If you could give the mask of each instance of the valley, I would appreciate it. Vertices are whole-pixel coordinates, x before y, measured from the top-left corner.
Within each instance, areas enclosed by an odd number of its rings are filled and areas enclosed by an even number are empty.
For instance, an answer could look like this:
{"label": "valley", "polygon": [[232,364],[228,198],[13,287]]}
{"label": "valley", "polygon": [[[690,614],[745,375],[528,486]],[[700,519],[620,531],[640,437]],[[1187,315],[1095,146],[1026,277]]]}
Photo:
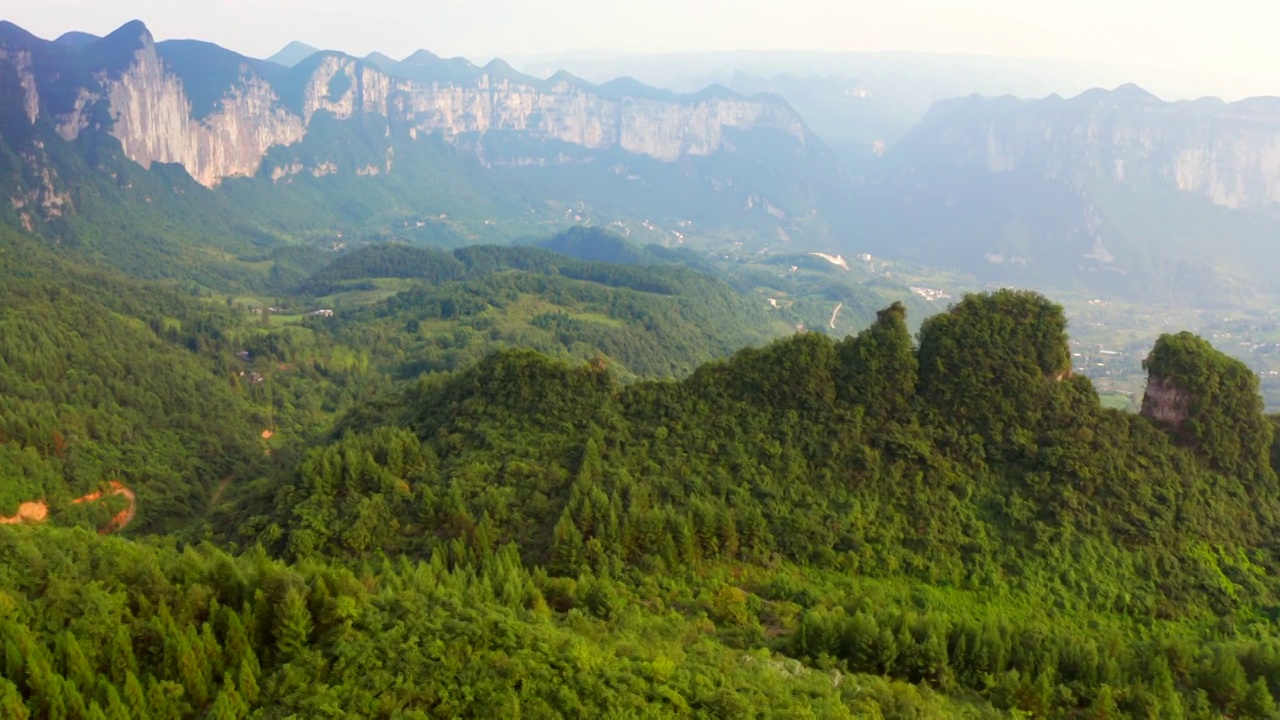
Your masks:
{"label": "valley", "polygon": [[420,51],[352,54],[294,42],[265,60],[203,40],[170,39],[140,22],[43,38],[5,20],[0,23],[0,718],[112,720],[495,717],[863,718],[898,719],[1267,718],[1280,716],[1280,259],[1279,100],[1159,99],[1101,64],[934,54],[755,51],[481,62]]}

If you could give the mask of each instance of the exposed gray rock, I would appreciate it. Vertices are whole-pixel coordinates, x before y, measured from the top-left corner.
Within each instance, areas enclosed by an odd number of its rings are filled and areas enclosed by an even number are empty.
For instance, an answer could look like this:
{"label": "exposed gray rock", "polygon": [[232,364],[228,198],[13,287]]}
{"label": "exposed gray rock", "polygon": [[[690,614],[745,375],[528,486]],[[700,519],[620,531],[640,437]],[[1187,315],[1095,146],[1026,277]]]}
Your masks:
{"label": "exposed gray rock", "polygon": [[1188,418],[1193,398],[1189,391],[1179,385],[1171,378],[1153,375],[1149,377],[1140,412],[1144,416],[1166,425],[1173,429],[1178,429]]}

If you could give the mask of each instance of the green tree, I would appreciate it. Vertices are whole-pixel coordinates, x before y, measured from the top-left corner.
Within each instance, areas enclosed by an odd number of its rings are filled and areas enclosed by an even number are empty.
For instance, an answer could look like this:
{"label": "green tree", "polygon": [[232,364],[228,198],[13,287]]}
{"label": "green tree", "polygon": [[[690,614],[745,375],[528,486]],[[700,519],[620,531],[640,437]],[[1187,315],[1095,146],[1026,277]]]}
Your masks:
{"label": "green tree", "polygon": [[286,662],[300,657],[307,648],[313,626],[313,620],[307,607],[304,593],[294,585],[289,585],[275,612],[275,624],[276,648]]}
{"label": "green tree", "polygon": [[1159,418],[1178,442],[1191,448],[1212,468],[1226,475],[1264,483],[1267,488],[1275,489],[1276,475],[1269,462],[1274,430],[1263,414],[1264,408],[1257,377],[1245,364],[1218,351],[1201,338],[1188,332],[1161,335],[1142,366],[1149,372],[1148,390],[1143,402],[1143,414]]}
{"label": "green tree", "polygon": [[0,716],[12,720],[27,720],[30,716],[17,686],[0,676]]}

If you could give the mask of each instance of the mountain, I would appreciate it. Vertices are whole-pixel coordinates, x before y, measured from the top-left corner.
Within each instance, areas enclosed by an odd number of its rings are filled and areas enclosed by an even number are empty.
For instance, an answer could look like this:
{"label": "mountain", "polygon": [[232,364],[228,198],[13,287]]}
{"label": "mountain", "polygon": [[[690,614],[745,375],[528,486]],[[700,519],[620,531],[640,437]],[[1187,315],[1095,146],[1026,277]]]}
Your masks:
{"label": "mountain", "polygon": [[[786,103],[773,96],[742,96],[719,86],[684,96],[623,79],[597,85],[561,73],[546,81],[521,74],[499,60],[482,67],[421,51],[397,63],[379,55],[363,60],[331,52],[313,53],[292,67],[244,57],[208,43],[186,40],[157,43],[137,20],[100,39],[77,36],[73,42],[48,42],[7,23],[0,27],[0,87],[5,184],[10,222],[60,241],[101,233],[72,232],[84,198],[118,194],[133,212],[162,214],[170,226],[157,233],[174,244],[205,223],[173,223],[184,194],[195,194],[203,208],[221,204],[221,222],[272,246],[297,241],[300,230],[332,238],[344,232],[384,233],[422,227],[423,220],[461,213],[466,226],[446,232],[456,242],[517,237],[542,223],[593,219],[642,223],[670,242],[685,236],[690,223],[704,239],[745,232],[763,243],[782,237],[828,237],[831,225],[820,206],[839,212],[842,175],[829,152]],[[160,194],[132,193],[117,160],[156,174],[181,169],[198,188],[175,177]]]}
{"label": "mountain", "polygon": [[[368,353],[374,368],[405,378],[468,367],[500,347],[534,348],[565,359],[607,361],[621,377],[678,377],[692,371],[698,364],[794,332],[795,320],[751,293],[740,294],[721,279],[669,263],[661,265],[627,265],[581,260],[531,247],[475,246],[444,252],[402,245],[371,245],[343,255],[311,277],[298,291],[311,306],[335,307],[333,319],[311,325],[317,346],[327,343]],[[381,287],[396,287],[395,295],[367,306],[353,306],[349,299]]]}
{"label": "mountain", "polygon": [[290,68],[297,65],[307,58],[320,51],[318,49],[298,41],[291,41],[284,48],[267,58],[267,61]]}
{"label": "mountain", "polygon": [[1092,88],[1137,82],[1169,97],[1197,97],[1208,92],[1241,94],[1235,78],[1172,73],[1138,65],[1070,60],[904,52],[750,51],[630,55],[606,51],[590,54],[565,54],[511,59],[517,67],[543,77],[562,69],[598,81],[625,74],[649,83],[689,92],[715,82],[747,94],[764,91],[778,94],[797,109],[817,135],[838,152],[848,166],[861,166],[895,143],[924,118],[933,103],[976,93],[989,96],[1041,97],[1055,93],[1069,97]]}
{"label": "mountain", "polygon": [[1275,161],[1274,148],[1280,135],[1280,98],[1254,98],[1229,104],[1211,96],[1194,101],[1165,102],[1132,83],[1108,92],[1097,88],[1066,100],[1055,96],[1036,101],[974,97],[938,102],[907,141],[911,152],[932,155],[936,160],[960,164],[979,163],[994,172],[1015,172],[1027,168],[1050,179],[1063,179],[1077,185],[1103,179],[1125,187],[1176,190],[1201,196],[1223,207],[1268,210],[1280,202],[1280,166]]}
{"label": "mountain", "polygon": [[132,493],[128,527],[135,532],[161,532],[178,528],[206,510],[219,482],[239,473],[253,474],[263,463],[264,442],[258,437],[271,413],[254,399],[255,384],[237,368],[232,352],[235,318],[232,311],[165,288],[67,262],[40,244],[0,226],[0,434],[0,519],[16,516],[23,503],[39,501],[54,523],[102,527],[105,520],[97,504],[82,507],[75,499],[120,482]]}
{"label": "mountain", "polygon": [[[538,568],[547,605],[616,623],[639,614],[705,617],[708,636],[748,654],[769,647],[813,667],[884,676],[976,700],[972,713],[896,711],[885,717],[982,717],[981,708],[1046,717],[1266,717],[1274,709],[1276,542],[1280,489],[1271,461],[1274,438],[1251,372],[1192,335],[1164,335],[1151,353],[1154,390],[1143,415],[1103,409],[1087,378],[1069,375],[1070,355],[1062,310],[1034,293],[1003,291],[973,296],[925,322],[914,344],[900,305],[883,309],[873,327],[839,341],[807,332],[703,366],[684,380],[621,385],[599,364],[564,365],[524,349],[499,353],[458,374],[419,384],[350,418],[339,435],[313,447],[295,469],[251,486],[211,519],[216,531],[243,543],[270,537],[268,552],[304,565],[339,557],[365,569],[386,555],[426,559],[441,570],[498,556],[512,601],[519,566]],[[351,580],[349,593],[377,585]]]}
{"label": "mountain", "polygon": [[866,181],[861,206],[869,220],[868,245],[884,251],[930,258],[941,264],[965,268],[990,281],[1085,290],[1151,300],[1220,307],[1251,303],[1280,291],[1273,240],[1280,228],[1280,173],[1273,158],[1280,131],[1280,99],[1258,98],[1228,104],[1211,98],[1190,102],[1166,102],[1129,84],[1110,91],[1092,90],[1068,99],[1053,96],[1040,100],[972,96],[937,103],[926,118],[893,148]]}

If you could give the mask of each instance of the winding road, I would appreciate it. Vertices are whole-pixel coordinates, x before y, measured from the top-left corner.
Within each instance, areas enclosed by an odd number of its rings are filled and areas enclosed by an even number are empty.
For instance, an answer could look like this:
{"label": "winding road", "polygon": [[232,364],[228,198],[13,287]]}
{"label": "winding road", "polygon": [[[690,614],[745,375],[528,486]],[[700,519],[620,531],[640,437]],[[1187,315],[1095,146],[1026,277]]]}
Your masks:
{"label": "winding road", "polygon": [[[112,517],[108,523],[99,529],[99,534],[107,534],[125,529],[134,520],[136,509],[136,494],[121,482],[112,480],[107,491],[95,491],[72,501],[76,504],[94,502],[108,496],[122,495],[127,501],[127,507]],[[48,504],[44,500],[20,503],[16,516],[0,517],[0,524],[40,523],[47,519],[49,511]]]}
{"label": "winding road", "polygon": [[842,308],[843,304],[841,301],[834,309],[830,321],[830,327],[834,330],[836,326],[835,324],[839,313]]}

